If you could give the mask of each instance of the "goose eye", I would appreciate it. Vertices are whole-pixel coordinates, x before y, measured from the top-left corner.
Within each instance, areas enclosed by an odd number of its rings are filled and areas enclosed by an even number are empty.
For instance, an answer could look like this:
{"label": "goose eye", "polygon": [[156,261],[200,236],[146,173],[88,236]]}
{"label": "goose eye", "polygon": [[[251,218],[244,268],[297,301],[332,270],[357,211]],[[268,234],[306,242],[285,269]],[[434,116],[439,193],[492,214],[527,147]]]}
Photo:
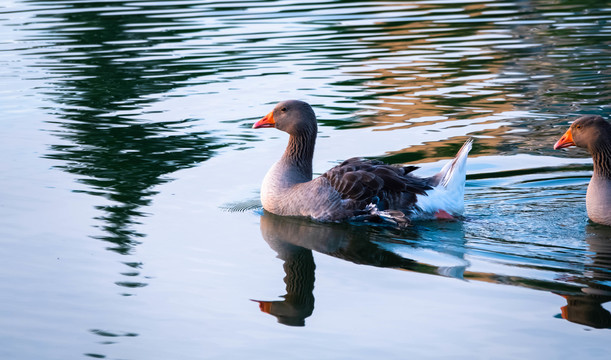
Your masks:
{"label": "goose eye", "polygon": [[286,112],[287,111],[286,107],[285,107],[281,108],[282,113],[283,112]]}

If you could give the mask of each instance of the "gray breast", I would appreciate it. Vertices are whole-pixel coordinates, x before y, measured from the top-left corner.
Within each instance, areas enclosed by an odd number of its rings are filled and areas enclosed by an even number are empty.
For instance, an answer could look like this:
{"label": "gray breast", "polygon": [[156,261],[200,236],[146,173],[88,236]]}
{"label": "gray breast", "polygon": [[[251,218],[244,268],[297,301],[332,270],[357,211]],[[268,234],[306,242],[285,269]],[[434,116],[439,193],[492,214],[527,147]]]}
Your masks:
{"label": "gray breast", "polygon": [[611,226],[611,180],[605,177],[597,176],[593,176],[591,181],[588,187],[586,199],[586,205],[589,219],[597,223]]}

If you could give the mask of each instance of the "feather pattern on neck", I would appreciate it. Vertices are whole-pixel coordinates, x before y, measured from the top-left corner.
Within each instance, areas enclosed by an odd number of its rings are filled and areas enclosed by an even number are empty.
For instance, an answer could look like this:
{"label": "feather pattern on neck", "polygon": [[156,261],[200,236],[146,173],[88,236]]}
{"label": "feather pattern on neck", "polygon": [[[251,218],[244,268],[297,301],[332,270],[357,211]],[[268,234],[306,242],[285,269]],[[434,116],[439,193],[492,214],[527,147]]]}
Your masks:
{"label": "feather pattern on neck", "polygon": [[286,149],[281,159],[284,166],[293,168],[303,175],[303,181],[310,181],[312,178],[312,161],[315,144],[316,134],[305,133],[300,135],[291,135]]}
{"label": "feather pattern on neck", "polygon": [[592,155],[594,167],[594,174],[597,176],[603,177],[611,180],[611,142],[606,141],[596,145],[593,149],[589,149]]}

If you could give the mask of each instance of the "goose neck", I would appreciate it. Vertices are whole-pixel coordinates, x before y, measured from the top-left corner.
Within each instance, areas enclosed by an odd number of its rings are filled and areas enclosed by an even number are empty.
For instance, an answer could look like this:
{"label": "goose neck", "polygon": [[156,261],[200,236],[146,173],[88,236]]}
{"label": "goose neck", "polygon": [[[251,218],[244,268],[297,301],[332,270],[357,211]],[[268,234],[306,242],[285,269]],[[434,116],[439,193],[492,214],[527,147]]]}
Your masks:
{"label": "goose neck", "polygon": [[312,179],[312,162],[315,144],[315,137],[306,135],[290,135],[289,142],[282,158],[282,162],[287,166],[294,167],[308,179]]}
{"label": "goose neck", "polygon": [[601,144],[590,150],[593,159],[594,171],[594,175],[606,178],[611,180],[611,142],[606,142]]}

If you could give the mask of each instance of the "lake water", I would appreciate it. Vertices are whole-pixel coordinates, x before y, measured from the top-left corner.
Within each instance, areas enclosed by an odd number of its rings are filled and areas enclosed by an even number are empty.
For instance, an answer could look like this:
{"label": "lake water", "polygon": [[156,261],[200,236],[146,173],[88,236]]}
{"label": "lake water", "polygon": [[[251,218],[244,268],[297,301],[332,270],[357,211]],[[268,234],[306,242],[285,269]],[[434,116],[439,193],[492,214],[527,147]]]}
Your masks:
{"label": "lake water", "polygon": [[[611,115],[611,7],[603,1],[541,0],[314,1],[82,1],[0,0],[0,164],[0,359],[402,359],[406,358],[487,359],[607,359],[611,346],[611,229],[588,222],[584,198],[592,167],[588,154],[581,149],[551,150],[572,119],[582,114]],[[277,101],[295,98],[312,103],[320,124],[313,170],[319,174],[347,157],[365,156],[391,163],[417,163],[421,176],[435,174],[469,136],[476,140],[468,163],[465,220],[457,222],[417,222],[405,231],[369,226],[320,223],[274,216],[261,210],[257,195],[263,175],[284,149],[288,136],[274,129],[250,129]]]}

